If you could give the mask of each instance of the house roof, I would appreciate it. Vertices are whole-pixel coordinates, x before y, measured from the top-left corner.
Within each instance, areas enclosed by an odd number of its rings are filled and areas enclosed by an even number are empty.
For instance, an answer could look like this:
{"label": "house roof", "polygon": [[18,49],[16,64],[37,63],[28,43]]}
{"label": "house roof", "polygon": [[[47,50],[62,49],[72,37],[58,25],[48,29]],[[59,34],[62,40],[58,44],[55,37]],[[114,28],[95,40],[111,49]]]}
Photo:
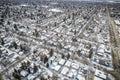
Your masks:
{"label": "house roof", "polygon": [[96,69],[95,73],[95,77],[96,76],[102,79],[106,79],[106,76],[104,72]]}
{"label": "house roof", "polygon": [[25,77],[26,76],[28,75],[28,72],[24,70],[23,69],[20,73],[21,75]]}
{"label": "house roof", "polygon": [[95,76],[94,79],[95,80],[104,80],[100,78]]}

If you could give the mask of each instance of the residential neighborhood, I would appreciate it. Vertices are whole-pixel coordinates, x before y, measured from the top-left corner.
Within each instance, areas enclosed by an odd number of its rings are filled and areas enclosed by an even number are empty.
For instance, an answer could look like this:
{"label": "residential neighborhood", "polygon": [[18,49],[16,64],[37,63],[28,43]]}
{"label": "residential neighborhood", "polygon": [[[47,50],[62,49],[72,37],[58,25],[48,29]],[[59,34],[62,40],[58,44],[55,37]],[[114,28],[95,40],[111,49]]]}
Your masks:
{"label": "residential neighborhood", "polygon": [[115,3],[114,4],[110,3],[89,2],[79,1],[41,1],[37,0],[33,1],[31,0],[27,2],[23,0],[17,2],[13,0],[12,2],[4,2],[0,3],[0,80],[118,80],[120,79],[119,75],[120,71],[120,31],[120,17],[119,4]]}

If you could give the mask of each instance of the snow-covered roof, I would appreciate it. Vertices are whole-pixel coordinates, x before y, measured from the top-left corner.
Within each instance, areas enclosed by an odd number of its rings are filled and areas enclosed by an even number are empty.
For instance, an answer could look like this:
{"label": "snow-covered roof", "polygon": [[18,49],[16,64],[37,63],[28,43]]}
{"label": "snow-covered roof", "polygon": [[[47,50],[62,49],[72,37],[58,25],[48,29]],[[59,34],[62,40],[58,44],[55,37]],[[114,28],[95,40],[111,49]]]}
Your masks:
{"label": "snow-covered roof", "polygon": [[73,69],[72,69],[69,71],[73,73],[73,75],[77,75],[77,70]]}
{"label": "snow-covered roof", "polygon": [[74,69],[78,69],[79,68],[79,64],[73,63],[71,65]]}
{"label": "snow-covered roof", "polygon": [[49,60],[52,60],[52,62],[55,58],[55,56],[52,56],[52,58],[51,56]]}
{"label": "snow-covered roof", "polygon": [[98,55],[103,56],[105,54],[101,53],[97,53]]}
{"label": "snow-covered roof", "polygon": [[49,9],[49,11],[56,12],[64,12],[62,10],[55,8],[53,9]]}
{"label": "snow-covered roof", "polygon": [[63,65],[65,62],[65,60],[64,59],[60,59],[59,64]]}
{"label": "snow-covered roof", "polygon": [[47,8],[50,6],[44,5],[43,5],[40,7]]}
{"label": "snow-covered roof", "polygon": [[47,72],[50,77],[54,76],[53,75],[53,73],[52,72],[48,70]]}
{"label": "snow-covered roof", "polygon": [[28,80],[32,80],[36,77],[35,76],[31,74],[30,73],[27,77]]}
{"label": "snow-covered roof", "polygon": [[62,72],[61,70],[61,74],[67,75],[65,74],[70,70],[66,67],[63,67]]}
{"label": "snow-covered roof", "polygon": [[104,72],[96,69],[95,74],[95,76],[99,77],[103,79],[106,79],[106,76]]}
{"label": "snow-covered roof", "polygon": [[20,6],[26,7],[24,6],[30,6],[26,4],[21,4]]}
{"label": "snow-covered roof", "polygon": [[21,75],[25,77],[26,76],[28,75],[28,72],[24,70],[23,69],[20,73]]}
{"label": "snow-covered roof", "polygon": [[34,66],[33,62],[32,64],[31,62],[30,67],[33,68]]}
{"label": "snow-covered roof", "polygon": [[70,72],[66,75],[71,78],[73,77],[73,73],[71,72]]}
{"label": "snow-covered roof", "polygon": [[114,20],[117,25],[120,25],[120,21],[118,20]]}
{"label": "snow-covered roof", "polygon": [[104,53],[104,48],[101,48],[99,49],[98,50],[99,53]]}
{"label": "snow-covered roof", "polygon": [[54,70],[58,71],[61,67],[60,65],[56,65],[54,68]]}
{"label": "snow-covered roof", "polygon": [[84,79],[86,78],[81,75],[77,75],[77,79],[80,80],[86,80]]}
{"label": "snow-covered roof", "polygon": [[76,49],[77,48],[73,46],[69,49],[72,51],[75,51]]}
{"label": "snow-covered roof", "polygon": [[95,76],[94,79],[95,80],[104,80],[100,78]]}
{"label": "snow-covered roof", "polygon": [[70,66],[72,62],[68,60],[65,64],[66,66],[70,67]]}

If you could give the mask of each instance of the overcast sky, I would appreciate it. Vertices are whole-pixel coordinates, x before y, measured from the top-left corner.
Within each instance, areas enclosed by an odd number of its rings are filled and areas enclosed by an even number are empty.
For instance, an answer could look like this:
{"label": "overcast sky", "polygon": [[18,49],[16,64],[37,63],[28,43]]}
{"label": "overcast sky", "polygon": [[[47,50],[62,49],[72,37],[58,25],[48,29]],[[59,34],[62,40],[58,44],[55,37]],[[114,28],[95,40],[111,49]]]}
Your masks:
{"label": "overcast sky", "polygon": [[[66,1],[120,1],[120,0],[63,0]],[[53,0],[51,0],[51,1],[52,1]],[[56,0],[54,0],[54,1],[55,1]]]}
{"label": "overcast sky", "polygon": [[[120,0],[4,0],[3,1],[92,1],[103,2],[107,2],[105,1],[110,2],[119,2],[120,4]],[[2,1],[0,0],[0,3]]]}
{"label": "overcast sky", "polygon": [[[83,1],[120,1],[120,0],[82,0]],[[81,1],[81,0],[77,0],[80,1]],[[68,0],[68,1],[69,1],[70,0]],[[73,1],[74,1],[75,0],[73,0]]]}

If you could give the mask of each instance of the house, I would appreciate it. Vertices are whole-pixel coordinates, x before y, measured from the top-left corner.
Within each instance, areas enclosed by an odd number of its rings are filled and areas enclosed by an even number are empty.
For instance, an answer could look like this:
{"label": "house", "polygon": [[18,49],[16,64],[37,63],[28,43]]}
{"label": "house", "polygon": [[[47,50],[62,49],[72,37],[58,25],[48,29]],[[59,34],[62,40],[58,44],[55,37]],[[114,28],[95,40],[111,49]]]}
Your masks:
{"label": "house", "polygon": [[65,61],[64,59],[60,59],[59,64],[62,65],[66,62]]}
{"label": "house", "polygon": [[51,56],[53,57],[49,57],[51,58],[48,60],[53,61],[55,60],[55,56]]}
{"label": "house", "polygon": [[78,80],[85,80],[85,77],[79,74],[78,74],[76,78]]}
{"label": "house", "polygon": [[27,80],[34,80],[35,76],[31,74],[30,73],[27,77]]}
{"label": "house", "polygon": [[67,61],[65,64],[65,66],[70,67],[70,66],[72,62],[68,60]]}
{"label": "house", "polygon": [[74,72],[70,72],[66,75],[70,78],[72,78],[74,74],[72,73]]}
{"label": "house", "polygon": [[55,71],[57,71],[62,67],[60,65],[56,65],[54,68]]}
{"label": "house", "polygon": [[100,78],[95,76],[94,79],[95,80],[104,80]]}
{"label": "house", "polygon": [[[58,71],[61,67],[62,66],[57,64],[59,63],[57,61],[53,61],[52,64],[51,66],[50,64],[50,68],[56,70],[54,71]],[[54,56],[53,58],[55,58]],[[52,57],[51,56],[51,58],[52,58]]]}
{"label": "house", "polygon": [[[102,71],[96,69],[95,73],[95,77],[101,78],[98,80],[103,79],[101,80],[106,80],[107,77],[105,73]],[[94,80],[95,80],[95,79],[94,78]]]}
{"label": "house", "polygon": [[28,74],[29,73],[25,70],[22,70],[20,73],[21,76],[26,77]]}
{"label": "house", "polygon": [[99,52],[97,53],[99,57],[100,56],[103,57],[104,55],[105,54]]}
{"label": "house", "polygon": [[53,75],[53,73],[52,72],[48,70],[47,72],[50,77],[54,76]]}
{"label": "house", "polygon": [[72,72],[75,77],[77,74],[77,70],[73,69],[69,70]]}
{"label": "house", "polygon": [[73,63],[71,64],[72,68],[77,69],[79,69],[79,64]]}
{"label": "house", "polygon": [[114,20],[115,24],[120,25],[120,21],[118,20]]}
{"label": "house", "polygon": [[100,53],[104,53],[104,49],[106,48],[99,48],[97,52]]}
{"label": "house", "polygon": [[62,72],[61,70],[61,74],[66,75],[69,70],[67,67],[63,67]]}

